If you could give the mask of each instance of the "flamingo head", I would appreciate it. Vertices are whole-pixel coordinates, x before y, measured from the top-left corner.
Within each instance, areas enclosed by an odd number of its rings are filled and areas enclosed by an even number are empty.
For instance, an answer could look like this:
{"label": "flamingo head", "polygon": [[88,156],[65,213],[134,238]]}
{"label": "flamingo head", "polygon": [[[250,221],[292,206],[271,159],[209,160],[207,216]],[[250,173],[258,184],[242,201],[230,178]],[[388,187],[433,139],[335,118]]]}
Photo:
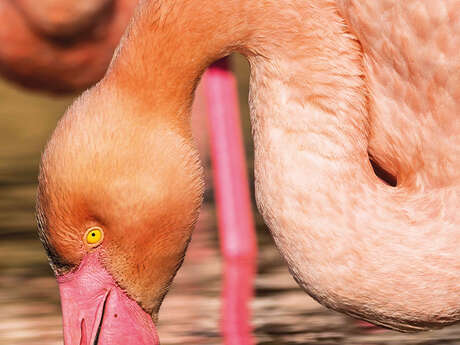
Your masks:
{"label": "flamingo head", "polygon": [[181,265],[202,198],[202,186],[201,169],[187,124],[162,115],[169,110],[141,106],[129,101],[129,96],[97,86],[80,97],[61,119],[43,154],[40,171],[37,210],[40,236],[59,284],[63,316],[65,345],[158,344],[155,325],[161,303],[177,270]]}

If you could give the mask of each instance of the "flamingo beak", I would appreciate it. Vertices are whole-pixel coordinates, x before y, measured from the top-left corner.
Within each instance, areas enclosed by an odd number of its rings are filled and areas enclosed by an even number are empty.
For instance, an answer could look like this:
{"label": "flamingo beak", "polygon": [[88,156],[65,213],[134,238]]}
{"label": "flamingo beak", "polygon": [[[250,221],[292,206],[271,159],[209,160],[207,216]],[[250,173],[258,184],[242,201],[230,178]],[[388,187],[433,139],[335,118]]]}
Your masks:
{"label": "flamingo beak", "polygon": [[155,326],[150,315],[146,312],[119,287],[112,277],[103,266],[97,253],[90,253],[85,256],[77,270],[57,277],[60,291],[63,319],[64,339],[64,345],[159,345],[159,341]]}

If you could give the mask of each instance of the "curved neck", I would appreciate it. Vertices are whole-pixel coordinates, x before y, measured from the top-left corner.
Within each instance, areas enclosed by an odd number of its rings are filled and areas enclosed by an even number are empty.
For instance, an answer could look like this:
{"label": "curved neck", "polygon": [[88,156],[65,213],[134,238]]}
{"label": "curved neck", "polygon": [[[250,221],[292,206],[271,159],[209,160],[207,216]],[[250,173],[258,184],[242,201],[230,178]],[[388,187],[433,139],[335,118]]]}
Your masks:
{"label": "curved neck", "polygon": [[[138,8],[134,19],[121,42],[110,68],[106,79],[112,77],[118,87],[129,93],[135,90],[135,98],[154,106],[190,105],[197,82],[208,65],[235,50],[242,50],[248,41],[249,29],[246,21],[242,19],[241,13],[250,11],[252,6],[251,1],[244,0],[222,1],[207,0],[193,1],[161,1],[144,1]],[[172,113],[177,109],[169,109]]]}
{"label": "curved neck", "polygon": [[[120,43],[106,77],[111,80],[127,94],[135,92],[135,98],[152,106],[163,106],[172,111],[171,104],[190,105],[197,82],[206,68],[214,61],[236,51],[246,55],[251,62],[268,62],[272,68],[265,70],[268,78],[284,74],[284,81],[298,85],[307,82],[304,86],[310,89],[298,96],[321,107],[328,108],[323,99],[316,98],[314,88],[318,85],[336,95],[337,83],[347,87],[349,91],[340,93],[345,108],[356,99],[348,100],[362,81],[361,71],[355,67],[359,58],[359,47],[347,33],[343,22],[339,20],[334,1],[328,0],[317,3],[302,0],[276,1],[235,0],[223,1],[209,0],[173,1],[159,0],[141,2],[132,22]],[[360,94],[358,101],[361,105],[364,101]],[[352,54],[342,53],[351,48]]]}

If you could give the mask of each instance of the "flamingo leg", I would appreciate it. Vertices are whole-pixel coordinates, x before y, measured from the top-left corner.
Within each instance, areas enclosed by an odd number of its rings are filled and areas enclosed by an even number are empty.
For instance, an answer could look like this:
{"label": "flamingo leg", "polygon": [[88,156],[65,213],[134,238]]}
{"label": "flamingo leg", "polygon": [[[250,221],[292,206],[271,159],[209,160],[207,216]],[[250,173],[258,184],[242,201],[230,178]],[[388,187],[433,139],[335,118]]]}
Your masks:
{"label": "flamingo leg", "polygon": [[249,303],[253,294],[253,283],[256,265],[256,256],[257,250],[254,223],[252,215],[241,128],[237,94],[236,79],[228,67],[226,60],[222,60],[211,66],[205,74],[204,79],[208,110],[208,117],[215,196],[216,200],[221,249],[224,259],[224,283],[222,295],[223,300],[221,326],[225,345],[249,345],[254,343],[251,332]]}

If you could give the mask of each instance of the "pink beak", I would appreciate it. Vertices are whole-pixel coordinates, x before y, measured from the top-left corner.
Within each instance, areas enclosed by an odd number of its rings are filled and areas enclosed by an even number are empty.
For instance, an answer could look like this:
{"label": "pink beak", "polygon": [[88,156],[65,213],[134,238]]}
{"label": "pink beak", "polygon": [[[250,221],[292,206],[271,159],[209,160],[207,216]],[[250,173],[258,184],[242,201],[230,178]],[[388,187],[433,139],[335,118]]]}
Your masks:
{"label": "pink beak", "polygon": [[76,271],[65,274],[57,278],[60,291],[63,317],[64,345],[158,345],[159,341],[155,326],[150,315],[148,314],[118,286],[112,277],[101,264],[98,253],[92,253],[84,257],[80,265]]}

